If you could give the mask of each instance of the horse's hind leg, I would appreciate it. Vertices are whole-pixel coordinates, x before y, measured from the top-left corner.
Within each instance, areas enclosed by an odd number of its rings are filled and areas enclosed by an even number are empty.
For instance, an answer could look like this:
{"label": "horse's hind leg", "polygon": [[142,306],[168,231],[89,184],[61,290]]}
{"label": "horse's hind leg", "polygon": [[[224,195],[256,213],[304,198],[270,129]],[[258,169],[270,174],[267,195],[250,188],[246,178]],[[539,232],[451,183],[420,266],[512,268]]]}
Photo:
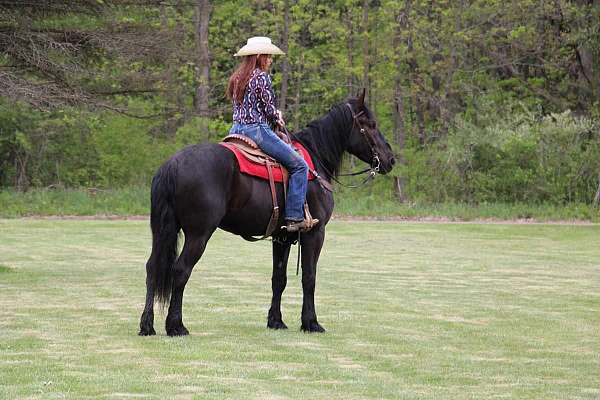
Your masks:
{"label": "horse's hind leg", "polygon": [[182,321],[182,303],[184,288],[191,274],[193,268],[203,254],[208,240],[214,231],[213,230],[206,234],[201,236],[186,236],[185,243],[181,253],[173,267],[173,283],[169,309],[166,321],[166,331],[169,336],[181,336],[189,334]]}
{"label": "horse's hind leg", "polygon": [[154,269],[151,264],[155,262],[154,255],[151,255],[146,265],[146,286],[147,290],[145,306],[141,319],[140,323],[140,327],[139,336],[146,336],[155,335],[156,333],[153,326],[154,320],[154,314],[153,310],[154,302],[154,285],[153,281],[152,272]]}
{"label": "horse's hind leg", "polygon": [[273,241],[273,263],[272,286],[272,290],[273,294],[271,306],[268,315],[267,327],[273,329],[287,329],[286,324],[282,321],[281,306],[281,297],[287,283],[287,264],[291,246],[289,243],[283,244]]}

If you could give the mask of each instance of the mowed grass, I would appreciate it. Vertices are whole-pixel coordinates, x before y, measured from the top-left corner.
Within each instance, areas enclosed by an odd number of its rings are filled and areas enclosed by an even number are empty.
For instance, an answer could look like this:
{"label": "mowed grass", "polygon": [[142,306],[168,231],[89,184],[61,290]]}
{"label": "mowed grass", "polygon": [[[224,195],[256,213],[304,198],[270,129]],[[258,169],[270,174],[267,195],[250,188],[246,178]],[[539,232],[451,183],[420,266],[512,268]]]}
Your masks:
{"label": "mowed grass", "polygon": [[156,310],[157,337],[137,337],[138,323],[144,300],[145,261],[149,253],[150,235],[146,221],[0,220],[0,399],[172,398],[177,399],[464,399],[600,399],[600,226],[479,224],[450,224],[334,221],[330,224],[317,278],[317,312],[326,334],[305,334],[299,331],[302,296],[300,279],[295,276],[295,246],[290,261],[288,286],[283,299],[283,312],[289,331],[266,330],[266,316],[270,301],[270,242],[251,244],[224,232],[216,232],[190,280],[184,297],[184,320],[192,335],[182,338],[168,338],[164,332],[164,311]]}

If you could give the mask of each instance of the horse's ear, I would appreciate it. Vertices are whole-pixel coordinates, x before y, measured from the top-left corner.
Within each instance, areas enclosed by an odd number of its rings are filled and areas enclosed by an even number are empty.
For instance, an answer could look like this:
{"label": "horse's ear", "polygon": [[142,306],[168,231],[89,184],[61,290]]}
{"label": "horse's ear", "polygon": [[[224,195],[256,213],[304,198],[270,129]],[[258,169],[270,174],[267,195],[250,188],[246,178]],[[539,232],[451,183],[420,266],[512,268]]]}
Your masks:
{"label": "horse's ear", "polygon": [[364,106],[364,102],[366,90],[367,89],[363,88],[361,93],[358,96],[358,104],[359,108]]}

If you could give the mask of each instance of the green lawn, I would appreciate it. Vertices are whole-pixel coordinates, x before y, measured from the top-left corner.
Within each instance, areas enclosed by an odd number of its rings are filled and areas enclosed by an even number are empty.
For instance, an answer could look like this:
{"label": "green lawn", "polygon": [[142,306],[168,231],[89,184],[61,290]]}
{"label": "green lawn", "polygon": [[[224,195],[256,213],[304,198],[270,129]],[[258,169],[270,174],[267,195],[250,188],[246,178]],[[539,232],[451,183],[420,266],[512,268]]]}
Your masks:
{"label": "green lawn", "polygon": [[163,311],[156,309],[157,337],[137,337],[138,323],[144,300],[145,259],[149,253],[150,233],[146,221],[11,220],[0,220],[0,399],[164,398],[235,399],[475,399],[505,398],[522,399],[600,399],[600,226],[357,222],[331,222],[317,277],[317,314],[327,334],[300,333],[301,284],[290,261],[288,288],[282,302],[287,331],[266,330],[266,317],[270,300],[270,242],[251,244],[229,234],[217,231],[189,282],[184,300],[184,321],[192,335],[182,338],[165,337]]}

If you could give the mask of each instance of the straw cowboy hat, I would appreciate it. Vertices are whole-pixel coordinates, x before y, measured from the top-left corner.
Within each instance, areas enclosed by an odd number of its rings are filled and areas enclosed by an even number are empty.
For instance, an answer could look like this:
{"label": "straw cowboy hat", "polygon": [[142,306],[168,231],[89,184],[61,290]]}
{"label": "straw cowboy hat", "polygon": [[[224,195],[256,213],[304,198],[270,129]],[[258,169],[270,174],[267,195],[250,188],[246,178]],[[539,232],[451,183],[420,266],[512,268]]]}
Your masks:
{"label": "straw cowboy hat", "polygon": [[247,44],[240,49],[234,56],[242,56],[263,54],[280,55],[286,55],[283,51],[276,46],[272,44],[271,39],[267,37],[252,37],[247,40]]}

